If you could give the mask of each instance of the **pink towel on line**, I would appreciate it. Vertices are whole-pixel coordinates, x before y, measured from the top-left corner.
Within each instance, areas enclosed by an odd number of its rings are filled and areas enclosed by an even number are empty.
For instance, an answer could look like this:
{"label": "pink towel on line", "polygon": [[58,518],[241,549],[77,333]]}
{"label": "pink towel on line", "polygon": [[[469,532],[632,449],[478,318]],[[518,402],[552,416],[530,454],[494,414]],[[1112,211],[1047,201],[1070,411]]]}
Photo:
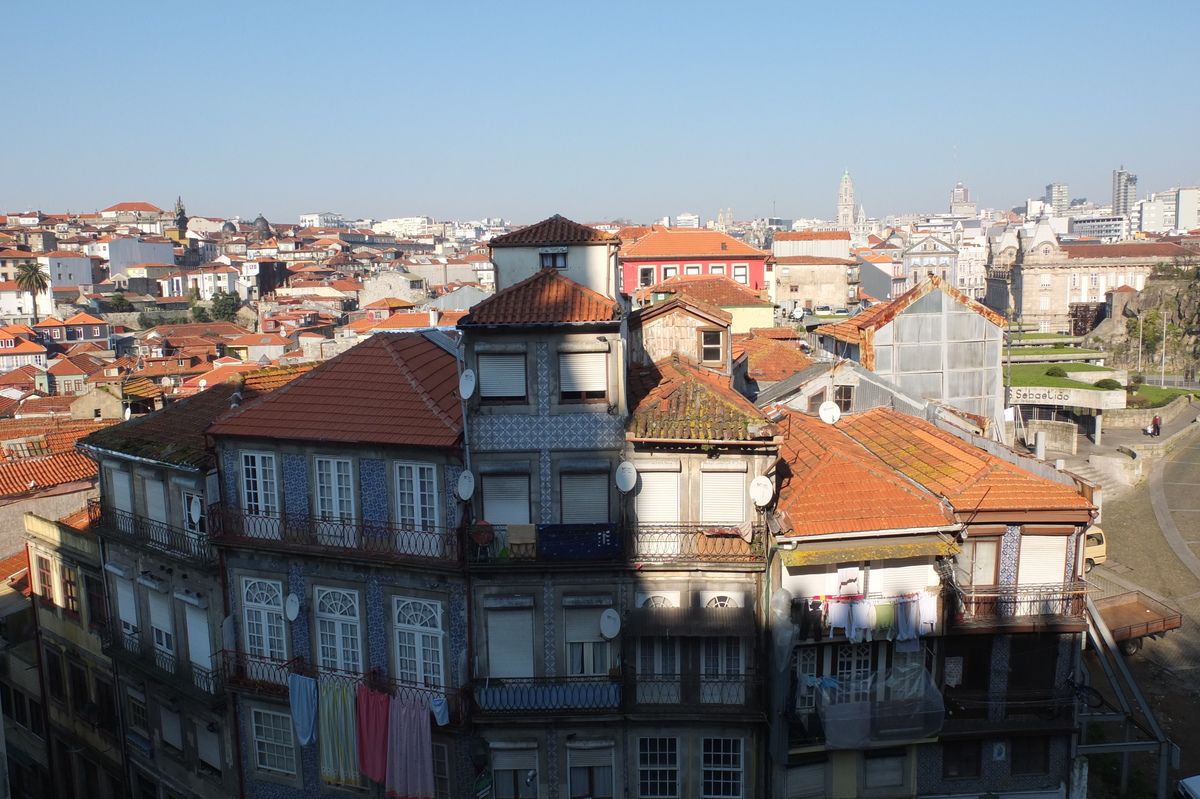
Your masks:
{"label": "pink towel on line", "polygon": [[360,771],[367,777],[376,782],[384,782],[386,778],[389,716],[389,696],[372,690],[361,683],[357,689],[357,709],[358,763]]}
{"label": "pink towel on line", "polygon": [[430,712],[427,704],[405,700],[399,697],[392,697],[389,711],[389,738],[385,792],[386,799],[433,799],[434,789]]}

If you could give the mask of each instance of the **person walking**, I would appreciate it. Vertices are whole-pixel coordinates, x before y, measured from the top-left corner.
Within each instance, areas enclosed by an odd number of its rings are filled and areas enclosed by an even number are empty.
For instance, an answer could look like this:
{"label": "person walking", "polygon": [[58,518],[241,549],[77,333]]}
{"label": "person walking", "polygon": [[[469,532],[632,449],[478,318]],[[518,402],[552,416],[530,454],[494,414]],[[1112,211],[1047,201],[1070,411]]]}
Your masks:
{"label": "person walking", "polygon": [[1159,415],[1155,415],[1152,421],[1152,437],[1159,437],[1161,432],[1161,418]]}

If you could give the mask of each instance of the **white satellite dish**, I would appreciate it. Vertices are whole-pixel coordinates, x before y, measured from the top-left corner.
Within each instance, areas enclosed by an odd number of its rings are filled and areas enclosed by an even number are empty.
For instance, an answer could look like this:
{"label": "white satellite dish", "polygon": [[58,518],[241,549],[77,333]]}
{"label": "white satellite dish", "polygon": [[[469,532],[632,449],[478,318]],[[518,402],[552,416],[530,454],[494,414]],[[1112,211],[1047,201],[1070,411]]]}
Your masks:
{"label": "white satellite dish", "polygon": [[819,407],[818,411],[820,419],[830,425],[834,424],[840,419],[841,411],[839,407],[835,402],[829,401],[825,401]]}
{"label": "white satellite dish", "polygon": [[188,518],[193,526],[199,525],[202,517],[202,504],[198,496],[189,496],[187,506]]}
{"label": "white satellite dish", "polygon": [[631,462],[627,461],[623,461],[618,466],[616,471],[615,482],[618,489],[623,493],[627,493],[633,489],[636,484],[638,477],[637,470]]}
{"label": "white satellite dish", "polygon": [[468,470],[464,470],[459,477],[457,487],[457,492],[460,499],[465,501],[470,499],[473,495],[475,488],[475,479],[473,473]]}
{"label": "white satellite dish", "polygon": [[765,506],[770,503],[774,496],[774,487],[771,480],[766,475],[755,477],[750,486],[750,496],[755,505],[760,508]]}
{"label": "white satellite dish", "polygon": [[477,380],[475,372],[471,369],[467,369],[461,374],[459,384],[459,394],[462,399],[469,399],[473,394],[476,388]]}
{"label": "white satellite dish", "polygon": [[289,593],[285,601],[285,612],[286,618],[290,621],[295,621],[299,613],[299,600],[295,593]]}
{"label": "white satellite dish", "polygon": [[198,384],[200,389],[203,390],[207,387],[207,380],[202,378],[203,379],[200,379]]}
{"label": "white satellite dish", "polygon": [[606,608],[602,613],[600,619],[600,634],[606,640],[611,640],[615,638],[620,631],[621,625],[621,619],[617,611],[612,608]]}
{"label": "white satellite dish", "polygon": [[125,420],[128,421],[131,417],[131,408],[127,406],[123,414]]}

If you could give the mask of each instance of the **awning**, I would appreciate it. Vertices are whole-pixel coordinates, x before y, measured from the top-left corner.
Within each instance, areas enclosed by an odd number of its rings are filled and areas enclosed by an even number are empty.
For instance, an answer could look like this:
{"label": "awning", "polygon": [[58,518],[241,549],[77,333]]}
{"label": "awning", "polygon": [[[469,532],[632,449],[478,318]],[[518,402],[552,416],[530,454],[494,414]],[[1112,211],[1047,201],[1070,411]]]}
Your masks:
{"label": "awning", "polygon": [[749,636],[757,633],[753,610],[749,608],[699,608],[643,607],[630,610],[626,629],[631,635],[696,637],[714,635]]}
{"label": "awning", "polygon": [[928,556],[945,556],[960,553],[962,548],[956,541],[934,534],[806,543],[801,538],[796,550],[781,550],[782,564],[790,567],[870,561],[879,561]]}

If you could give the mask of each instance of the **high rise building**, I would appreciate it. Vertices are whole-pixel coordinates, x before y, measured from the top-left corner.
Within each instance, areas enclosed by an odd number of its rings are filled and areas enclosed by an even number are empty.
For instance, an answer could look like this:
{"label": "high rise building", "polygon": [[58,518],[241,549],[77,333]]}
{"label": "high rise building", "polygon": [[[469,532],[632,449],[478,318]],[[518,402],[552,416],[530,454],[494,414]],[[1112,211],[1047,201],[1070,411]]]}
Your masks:
{"label": "high rise building", "polygon": [[1069,208],[1069,188],[1067,183],[1056,182],[1046,185],[1045,202],[1051,207],[1052,215],[1057,217],[1066,216]]}
{"label": "high rise building", "polygon": [[1129,214],[1136,201],[1136,192],[1137,176],[1124,170],[1123,166],[1113,171],[1113,188],[1112,209],[1114,214]]}
{"label": "high rise building", "polygon": [[854,223],[855,217],[854,189],[852,180],[847,169],[844,173],[840,183],[837,219],[837,228],[843,230],[850,230]]}
{"label": "high rise building", "polygon": [[965,187],[962,182],[958,182],[951,193],[950,202],[950,212],[952,216],[975,216],[977,212],[977,204],[970,200],[969,190]]}

